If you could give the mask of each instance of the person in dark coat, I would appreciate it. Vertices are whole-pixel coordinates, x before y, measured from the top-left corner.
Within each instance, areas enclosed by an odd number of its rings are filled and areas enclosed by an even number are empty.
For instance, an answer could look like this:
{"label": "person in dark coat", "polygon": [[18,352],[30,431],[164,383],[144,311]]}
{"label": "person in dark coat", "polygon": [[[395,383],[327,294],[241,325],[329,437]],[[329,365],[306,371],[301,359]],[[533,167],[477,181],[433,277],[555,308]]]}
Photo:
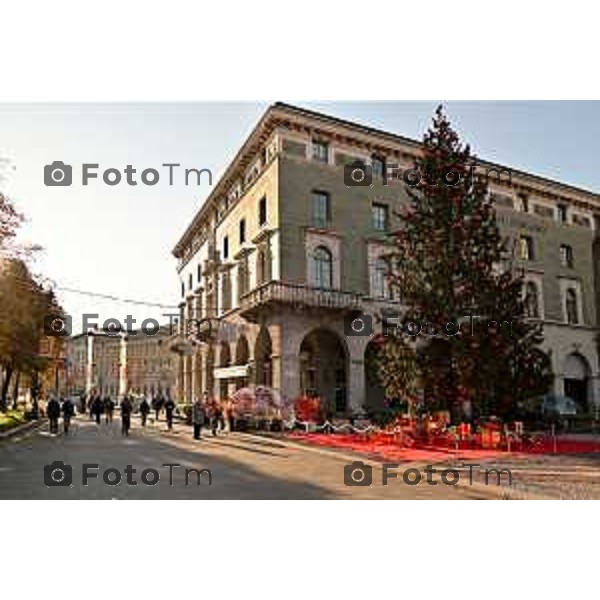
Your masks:
{"label": "person in dark coat", "polygon": [[49,421],[50,434],[54,434],[58,433],[58,422],[60,415],[61,409],[60,404],[56,398],[53,395],[48,402],[47,407],[47,414]]}
{"label": "person in dark coat", "polygon": [[121,409],[122,431],[122,435],[128,436],[131,423],[132,404],[128,396],[124,396],[121,402]]}
{"label": "person in dark coat", "polygon": [[112,423],[113,419],[114,407],[114,402],[109,395],[104,398],[104,408],[106,423]]}
{"label": "person in dark coat", "polygon": [[173,420],[175,408],[175,404],[173,400],[169,397],[166,401],[164,406],[166,415],[168,430],[171,431],[173,426]]}
{"label": "person in dark coat", "polygon": [[65,435],[68,435],[69,428],[70,426],[70,422],[75,413],[75,408],[73,403],[68,397],[63,403],[62,407],[63,417],[63,427]]}
{"label": "person in dark coat", "polygon": [[93,402],[92,410],[97,424],[100,424],[101,420],[101,416],[104,410],[104,404],[100,396],[96,396]]}
{"label": "person in dark coat", "polygon": [[150,412],[150,406],[145,396],[140,404],[140,412],[141,416],[142,426],[145,427],[148,413]]}
{"label": "person in dark coat", "polygon": [[203,404],[198,397],[192,407],[192,420],[194,435],[194,439],[199,440],[201,437],[201,430],[205,420],[205,408]]}
{"label": "person in dark coat", "polygon": [[157,422],[158,422],[161,410],[162,410],[164,404],[164,400],[162,396],[155,396],[152,402],[152,407],[155,412],[155,418]]}
{"label": "person in dark coat", "polygon": [[96,417],[94,412],[96,404],[95,405],[96,397],[95,392],[91,392],[88,399],[88,407],[90,420],[92,420]]}
{"label": "person in dark coat", "polygon": [[217,436],[218,420],[219,416],[218,415],[217,402],[213,401],[208,405],[208,409],[207,411],[210,429],[213,436]]}

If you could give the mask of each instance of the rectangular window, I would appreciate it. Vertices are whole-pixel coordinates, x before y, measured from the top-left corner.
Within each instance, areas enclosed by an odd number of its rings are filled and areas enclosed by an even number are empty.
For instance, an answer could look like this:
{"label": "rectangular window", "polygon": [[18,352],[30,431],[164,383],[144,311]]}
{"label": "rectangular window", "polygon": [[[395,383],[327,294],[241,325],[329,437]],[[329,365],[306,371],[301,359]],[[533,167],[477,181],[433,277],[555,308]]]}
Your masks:
{"label": "rectangular window", "polygon": [[259,204],[259,213],[258,218],[259,222],[259,226],[262,226],[266,224],[267,220],[267,201],[266,197],[264,197],[260,199]]}
{"label": "rectangular window", "polygon": [[522,212],[527,213],[529,212],[529,203],[527,194],[519,193],[518,196],[520,203],[520,208]]}
{"label": "rectangular window", "polygon": [[534,257],[533,252],[533,239],[529,236],[520,236],[519,241],[519,258],[522,260],[533,260]]}
{"label": "rectangular window", "polygon": [[557,213],[559,222],[564,223],[568,222],[567,221],[567,208],[566,206],[561,204],[557,206]]}
{"label": "rectangular window", "polygon": [[372,212],[373,226],[375,230],[380,231],[386,231],[388,227],[388,206],[386,205],[374,203],[372,206]]}
{"label": "rectangular window", "polygon": [[223,258],[227,260],[229,253],[229,243],[228,236],[223,237]]}
{"label": "rectangular window", "polygon": [[572,247],[568,245],[562,244],[560,247],[560,264],[562,267],[573,268],[573,251]]}
{"label": "rectangular window", "polygon": [[192,290],[193,286],[193,278],[191,273],[189,274],[188,283],[188,289],[191,290]]}
{"label": "rectangular window", "polygon": [[241,219],[239,223],[239,241],[240,245],[246,242],[246,224],[245,219]]}
{"label": "rectangular window", "polygon": [[319,227],[323,228],[327,227],[330,221],[330,197],[328,193],[324,192],[313,191],[312,196],[312,223],[315,227]]}
{"label": "rectangular window", "polygon": [[324,163],[328,163],[328,151],[329,147],[327,142],[313,140],[312,144],[313,154],[313,159]]}
{"label": "rectangular window", "polygon": [[181,282],[181,295],[182,297],[185,296],[185,286],[184,282]]}
{"label": "rectangular window", "polygon": [[386,167],[386,163],[385,158],[378,156],[372,156],[372,171],[375,176],[380,178],[384,177]]}
{"label": "rectangular window", "polygon": [[197,280],[199,285],[201,281],[202,272],[201,269],[201,265],[199,264],[198,263],[197,270]]}

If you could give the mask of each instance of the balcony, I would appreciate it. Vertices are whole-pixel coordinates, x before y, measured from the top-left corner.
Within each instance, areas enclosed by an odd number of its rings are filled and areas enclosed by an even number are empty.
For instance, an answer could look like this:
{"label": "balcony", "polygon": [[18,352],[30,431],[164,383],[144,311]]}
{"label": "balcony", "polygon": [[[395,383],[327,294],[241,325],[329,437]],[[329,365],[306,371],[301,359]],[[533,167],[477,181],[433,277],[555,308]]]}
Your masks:
{"label": "balcony", "polygon": [[330,289],[314,288],[299,284],[288,283],[277,281],[271,281],[258,287],[242,296],[240,303],[240,314],[250,321],[256,321],[260,313],[266,309],[270,310],[276,307],[285,307],[292,310],[303,310],[308,309],[320,312],[326,310],[340,311],[347,313],[361,310],[362,300],[362,295],[356,293]]}

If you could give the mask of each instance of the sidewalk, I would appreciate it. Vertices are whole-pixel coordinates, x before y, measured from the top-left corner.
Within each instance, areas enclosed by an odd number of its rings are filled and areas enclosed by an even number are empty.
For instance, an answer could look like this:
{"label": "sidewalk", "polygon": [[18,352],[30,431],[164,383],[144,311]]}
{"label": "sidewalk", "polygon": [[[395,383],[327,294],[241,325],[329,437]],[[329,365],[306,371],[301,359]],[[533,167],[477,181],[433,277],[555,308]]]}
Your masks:
{"label": "sidewalk", "polygon": [[[226,447],[235,442],[251,445],[266,445],[280,451],[293,451],[322,457],[339,463],[339,472],[343,473],[343,467],[357,461],[374,468],[374,480],[381,481],[381,473],[385,460],[355,452],[349,452],[342,449],[316,446],[306,442],[294,440],[277,433],[261,432],[242,432],[220,433],[214,438],[209,430],[203,429],[202,439],[199,443],[193,439],[191,426],[175,422],[173,432],[169,433],[163,420],[145,430],[148,434],[168,437],[178,444],[182,443],[187,446],[198,443],[197,450],[204,452],[207,447],[206,442],[211,442],[210,448]],[[483,473],[478,474],[474,471],[472,484],[469,483],[469,468],[463,466],[461,461],[452,461],[447,453],[439,453],[424,452],[419,455],[411,456],[411,460],[398,461],[400,479],[404,470],[412,468],[424,471],[428,465],[434,465],[440,470],[447,468],[456,469],[462,478],[456,488],[456,493],[465,498],[474,497],[485,499],[520,499],[524,497],[523,492],[507,485],[487,484],[483,483]],[[531,491],[527,494],[529,498],[545,498]],[[501,466],[489,463],[487,467]],[[423,481],[423,485],[428,485]]]}

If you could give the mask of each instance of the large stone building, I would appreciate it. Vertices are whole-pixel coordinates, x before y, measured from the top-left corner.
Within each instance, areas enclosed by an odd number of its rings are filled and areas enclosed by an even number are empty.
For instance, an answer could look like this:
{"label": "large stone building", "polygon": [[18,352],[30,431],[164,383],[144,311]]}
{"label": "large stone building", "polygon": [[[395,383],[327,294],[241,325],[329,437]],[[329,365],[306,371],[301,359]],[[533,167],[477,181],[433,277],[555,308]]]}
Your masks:
{"label": "large stone building", "polygon": [[[344,323],[361,312],[377,316],[383,307],[395,304],[386,286],[384,261],[386,232],[395,225],[395,208],[408,200],[403,180],[383,181],[379,175],[387,163],[410,169],[421,145],[413,140],[281,103],[269,107],[175,247],[181,290],[182,322],[210,317],[216,320],[210,336],[204,326],[191,354],[180,358],[178,393],[189,400],[206,390],[222,397],[249,382],[270,384],[290,398],[302,393],[319,394],[335,413],[349,413],[381,400],[381,390],[375,388],[365,360],[370,349],[368,336],[346,335]],[[495,165],[480,163],[480,168],[491,169],[489,183],[503,233],[514,240],[518,265],[525,269],[530,316],[545,321],[545,346],[551,349],[555,393],[571,395],[589,409],[600,400],[598,380],[596,268],[594,254],[600,204],[600,195],[516,170],[507,171]],[[344,179],[345,167],[357,158],[373,165],[373,185],[348,187]]]}
{"label": "large stone building", "polygon": [[67,339],[67,379],[69,392],[75,394],[94,389],[105,395],[116,397],[128,392],[137,395],[152,395],[161,393],[171,395],[175,393],[177,357],[170,348],[170,326],[163,326],[156,335],[149,336],[135,330],[134,335],[122,336],[107,335],[101,332],[83,333]]}

